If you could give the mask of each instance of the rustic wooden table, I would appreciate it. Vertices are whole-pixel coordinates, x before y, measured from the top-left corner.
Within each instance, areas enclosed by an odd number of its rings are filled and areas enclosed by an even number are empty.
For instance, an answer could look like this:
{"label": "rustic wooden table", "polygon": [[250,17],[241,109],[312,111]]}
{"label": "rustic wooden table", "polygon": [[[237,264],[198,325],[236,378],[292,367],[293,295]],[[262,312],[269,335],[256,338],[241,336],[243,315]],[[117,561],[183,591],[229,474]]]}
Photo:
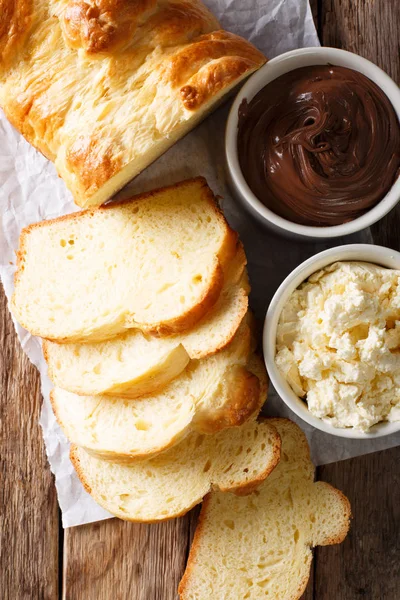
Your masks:
{"label": "rustic wooden table", "polygon": [[[0,455],[2,463],[0,572],[0,595],[3,600],[67,599],[74,600],[175,600],[177,585],[183,572],[197,517],[197,510],[185,517],[168,523],[150,526],[129,524],[115,519],[63,531],[52,476],[48,467],[38,420],[41,402],[39,375],[23,353],[16,338],[2,290],[0,304],[0,377],[2,433]],[[354,514],[352,530],[344,544],[338,547],[318,548],[315,553],[312,576],[304,599],[331,600],[398,600],[400,596],[400,535],[400,447],[320,468],[317,476],[341,488],[350,498]],[[315,0],[312,5],[321,41],[325,45],[345,48],[373,60],[400,83],[400,0]],[[400,207],[372,229],[376,243],[400,249]]]}

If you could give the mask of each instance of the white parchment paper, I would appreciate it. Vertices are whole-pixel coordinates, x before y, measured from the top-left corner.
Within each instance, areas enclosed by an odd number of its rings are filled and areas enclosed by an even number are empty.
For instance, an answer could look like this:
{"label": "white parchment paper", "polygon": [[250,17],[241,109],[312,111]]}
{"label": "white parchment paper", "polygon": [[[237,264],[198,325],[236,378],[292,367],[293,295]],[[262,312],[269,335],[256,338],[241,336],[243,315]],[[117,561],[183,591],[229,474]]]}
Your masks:
{"label": "white parchment paper", "polygon": [[[226,187],[224,173],[224,129],[229,106],[224,106],[145,171],[119,195],[124,196],[198,175],[204,175],[215,192],[223,197],[223,208],[230,223],[240,234],[247,252],[252,286],[251,305],[259,319],[263,319],[269,302],[276,288],[288,273],[303,260],[329,246],[358,241],[371,242],[369,231],[346,239],[324,244],[308,244],[292,242],[273,236],[258,225],[230,195]],[[68,213],[76,210],[70,194],[50,163],[30,146],[11,126],[0,111],[0,205],[1,217],[0,252],[0,275],[8,298],[12,295],[15,264],[15,253],[21,228],[31,223]],[[223,27],[249,39],[270,58],[294,48],[319,45],[307,0],[205,0],[207,4],[219,18]],[[107,518],[109,514],[96,504],[83,489],[74,472],[68,456],[69,450],[68,443],[56,422],[49,401],[50,383],[42,354],[40,341],[15,324],[23,349],[40,371],[44,401],[40,420],[50,464],[54,475],[65,528]],[[272,389],[266,409],[269,414],[286,415],[298,421],[308,435],[316,464],[327,463],[400,444],[400,434],[377,440],[365,441],[348,441],[316,431],[294,417]]]}

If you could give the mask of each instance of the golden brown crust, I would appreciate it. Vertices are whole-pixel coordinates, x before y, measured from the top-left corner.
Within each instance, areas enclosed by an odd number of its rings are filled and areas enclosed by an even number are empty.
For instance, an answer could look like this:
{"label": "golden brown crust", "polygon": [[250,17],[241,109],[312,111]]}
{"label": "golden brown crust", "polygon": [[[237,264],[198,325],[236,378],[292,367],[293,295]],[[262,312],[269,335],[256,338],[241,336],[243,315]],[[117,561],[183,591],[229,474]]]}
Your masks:
{"label": "golden brown crust", "polygon": [[[219,485],[218,488],[221,492],[232,492],[238,496],[245,496],[250,494],[256,490],[271,473],[279,463],[281,451],[281,438],[275,428],[273,428],[275,435],[272,447],[272,459],[263,472],[257,477],[245,484],[225,488]],[[261,416],[258,420],[260,422],[269,423],[269,420]]]}
{"label": "golden brown crust", "polygon": [[141,37],[150,38],[154,46],[160,46],[164,48],[178,44],[188,43],[202,34],[219,29],[219,23],[212,13],[199,0],[178,0],[159,7],[158,11],[151,15],[141,33]]}
{"label": "golden brown crust", "polygon": [[328,490],[332,493],[337,497],[339,503],[342,504],[344,517],[344,521],[343,527],[336,536],[330,537],[318,542],[318,545],[322,546],[329,545],[335,545],[343,542],[347,535],[350,528],[351,520],[352,516],[351,507],[350,503],[347,497],[339,490],[335,488],[326,482],[319,481],[315,483],[320,487],[323,487]]}
{"label": "golden brown crust", "polygon": [[[87,481],[80,464],[80,460],[77,451],[77,447],[75,444],[71,444],[70,451],[70,460],[85,490],[101,505],[101,501],[99,501]],[[198,504],[201,500],[193,502],[187,509],[167,517],[161,517],[158,519],[149,519],[145,521],[138,519],[131,518],[122,513],[116,516],[122,520],[130,522],[139,523],[143,522],[150,523],[154,523],[168,521],[183,516]]]}
{"label": "golden brown crust", "polygon": [[[160,336],[173,334],[192,328],[214,305],[218,299],[224,283],[224,269],[235,254],[238,235],[229,226],[216,202],[215,197],[204,177],[196,177],[134,196],[131,198],[108,204],[97,208],[93,208],[32,224],[26,227],[20,232],[19,249],[16,253],[17,259],[17,267],[14,277],[14,285],[17,286],[21,272],[24,270],[24,261],[26,253],[26,239],[30,232],[36,228],[45,227],[57,223],[76,220],[86,216],[91,216],[97,211],[108,211],[120,206],[151,198],[163,190],[176,190],[189,184],[199,182],[206,200],[218,219],[225,229],[225,239],[218,256],[215,260],[214,271],[211,279],[209,288],[205,290],[197,305],[178,317],[162,324],[133,323],[131,327],[138,326],[144,331]],[[58,343],[67,343],[71,340],[65,338],[47,338]],[[23,327],[29,328],[19,315],[18,320]],[[40,332],[30,330],[33,335],[41,335]],[[11,307],[15,306],[11,298]]]}
{"label": "golden brown crust", "polygon": [[[201,538],[206,525],[206,519],[208,510],[208,506],[211,500],[212,494],[210,493],[204,499],[198,521],[184,574],[178,586],[178,593],[181,600],[188,600],[187,594],[190,582],[191,575],[195,565],[200,545]],[[317,482],[316,485],[322,486],[335,494],[342,505],[344,518],[344,524],[342,529],[337,536],[329,538],[322,542],[318,542],[318,545],[331,545],[343,542],[349,530],[351,515],[351,507],[348,499],[341,491],[324,482]],[[300,443],[299,454],[305,453],[309,461],[310,459],[310,451],[306,436],[293,422],[288,419],[282,418],[260,418],[260,421],[265,421],[273,425],[275,423],[286,424],[291,427],[295,427],[299,430],[300,436]],[[310,571],[308,571],[307,575],[302,579],[295,594],[289,600],[300,600],[308,584]],[[310,551],[307,565],[310,570],[312,559],[312,555]],[[238,495],[241,495],[241,489]],[[277,462],[279,464],[279,456]]]}
{"label": "golden brown crust", "polygon": [[240,80],[244,74],[249,73],[262,65],[266,60],[265,56],[249,43],[236,35],[220,30],[200,37],[192,44],[187,46],[171,57],[170,63],[167,67],[168,78],[174,86],[180,86],[180,94],[183,104],[187,110],[197,110],[211,98],[236,81]]}
{"label": "golden brown crust", "polygon": [[301,600],[304,593],[307,587],[309,580],[310,576],[310,572],[312,561],[312,553],[311,549],[309,555],[307,558],[307,563],[308,571],[307,573],[299,584],[297,592],[289,599],[287,600]]}
{"label": "golden brown crust", "polygon": [[34,12],[33,7],[33,0],[0,0],[0,68],[9,67],[16,58],[17,53],[19,49],[23,44],[30,31],[33,21]]}
{"label": "golden brown crust", "polygon": [[240,291],[240,297],[238,301],[240,304],[240,309],[237,314],[237,319],[232,325],[231,329],[222,341],[218,345],[214,347],[212,352],[208,351],[201,351],[192,353],[191,359],[199,359],[211,356],[224,349],[233,339],[235,335],[243,321],[246,315],[248,307],[248,295],[246,291],[242,288]]}
{"label": "golden brown crust", "polygon": [[89,54],[94,54],[114,51],[123,47],[129,42],[137,27],[146,16],[157,7],[157,0],[116,0],[70,0],[67,5],[62,17],[61,22],[66,43],[72,48],[77,49],[82,48]]}
{"label": "golden brown crust", "polygon": [[[273,428],[275,434],[273,446],[273,455],[272,459],[262,474],[252,480],[242,484],[238,482],[234,485],[226,488],[210,483],[208,494],[201,498],[196,499],[188,506],[185,509],[167,517],[162,516],[157,519],[142,520],[129,517],[122,513],[117,515],[120,519],[132,522],[139,522],[154,523],[169,520],[180,517],[186,514],[195,506],[203,501],[203,508],[213,487],[217,488],[224,492],[224,491],[233,493],[237,495],[248,495],[258,487],[273,470],[279,461],[281,441],[278,432]],[[76,444],[71,444],[70,451],[70,459],[85,490],[102,506],[101,500],[97,499],[96,495],[89,484],[81,467]],[[261,418],[259,421],[267,423],[269,419]],[[200,521],[195,534],[196,536],[199,529]],[[193,543],[190,556],[192,555],[194,544]]]}
{"label": "golden brown crust", "polygon": [[62,421],[60,420],[58,412],[56,403],[54,399],[54,392],[55,391],[51,390],[49,396],[49,397],[53,412],[57,422],[64,432],[65,433]]}
{"label": "golden brown crust", "polygon": [[232,340],[239,328],[248,311],[248,296],[250,291],[247,274],[245,271],[247,260],[243,246],[241,242],[237,239],[236,248],[237,248],[235,256],[230,260],[226,259],[226,265],[224,265],[224,284],[235,286],[239,287],[236,301],[239,307],[236,307],[236,318],[227,334],[218,345],[215,345],[212,351],[207,350],[203,351],[193,352],[190,357],[192,359],[198,359],[210,356],[225,348]]}
{"label": "golden brown crust", "polygon": [[[48,350],[48,345],[51,341],[44,339],[42,341],[42,348],[43,356],[47,364],[48,376],[51,381],[53,381],[53,371],[51,365],[51,363]],[[52,390],[50,393],[50,401],[52,398]],[[53,410],[55,412],[53,403],[52,402]]]}
{"label": "golden brown crust", "polygon": [[163,4],[156,0],[91,0],[70,0],[62,16],[61,23],[65,40],[69,47],[75,49],[82,49],[90,56],[102,53],[112,53],[125,47],[134,40],[138,43],[143,42],[154,48],[158,46],[166,47],[180,43],[186,43],[204,33],[218,29],[219,23],[204,5],[196,0],[178,0]]}
{"label": "golden brown crust", "polygon": [[70,172],[74,172],[79,174],[80,185],[85,189],[85,194],[90,196],[100,188],[120,170],[122,166],[122,158],[121,153],[118,153],[118,144],[116,139],[113,144],[106,144],[95,136],[80,136],[74,142],[68,150],[66,154],[66,164]]}
{"label": "golden brown crust", "polygon": [[244,273],[247,263],[247,259],[244,247],[241,241],[237,237],[237,239],[234,257],[225,270],[226,272],[226,277],[227,281],[231,284],[235,284],[240,283],[244,280]]}
{"label": "golden brown crust", "polygon": [[166,150],[178,138],[189,130],[222,98],[225,88],[230,89],[245,76],[263,64],[266,58],[248,42],[235,35],[219,30],[218,21],[199,0],[66,0],[56,3],[45,3],[34,0],[0,0],[0,67],[4,71],[0,87],[0,100],[7,117],[36,148],[56,164],[57,169],[71,190],[77,203],[82,206],[101,204]]}
{"label": "golden brown crust", "polygon": [[[128,198],[112,202],[102,206],[78,211],[51,219],[35,222],[23,228],[20,235],[20,241],[19,252],[24,245],[24,238],[31,230],[62,222],[78,220],[87,215],[92,215],[98,212],[103,211],[113,210],[114,208],[142,200],[151,198],[156,195],[165,190],[176,190],[189,184],[198,182],[203,187],[211,191],[207,196],[210,200],[213,207],[220,218],[224,219],[223,213],[216,203],[214,195],[209,187],[206,179],[202,175],[197,177],[186,179],[167,186],[159,187],[146,192],[140,193]],[[232,232],[236,235],[236,232]]]}
{"label": "golden brown crust", "polygon": [[[241,242],[240,244],[238,233],[229,227],[222,211],[212,190],[208,185],[207,180],[203,177],[197,177],[190,181],[197,181],[201,184],[202,188],[201,192],[204,198],[216,214],[219,222],[226,228],[226,236],[223,244],[219,252],[218,257],[223,270],[228,271],[231,261],[233,260],[240,249]],[[244,253],[244,250],[242,246],[241,257]]]}
{"label": "golden brown crust", "polygon": [[223,385],[232,391],[227,394],[231,399],[230,403],[218,410],[214,409],[213,415],[208,417],[199,423],[196,428],[200,433],[213,434],[226,428],[239,426],[243,424],[252,417],[253,418],[257,417],[267,397],[268,385],[268,379],[264,363],[260,357],[253,355],[249,359],[247,366],[245,367],[238,365],[231,366],[227,371],[225,376]]}
{"label": "golden brown crust", "polygon": [[80,460],[77,453],[77,447],[75,444],[71,444],[70,449],[70,458],[71,462],[74,467],[77,474],[85,490],[90,494],[92,494],[92,490],[83,474],[80,463]]}
{"label": "golden brown crust", "polygon": [[[151,449],[142,453],[137,452],[129,454],[121,454],[117,452],[109,451],[97,451],[82,445],[82,447],[85,451],[92,456],[99,459],[123,465],[127,465],[154,457],[159,454],[169,449],[181,441],[184,436],[177,438],[173,438],[165,446]],[[60,426],[67,438],[69,438],[68,431],[59,415],[57,408],[57,404],[54,398],[54,391],[52,390],[49,395],[52,408],[54,415],[59,426]],[[71,441],[71,448],[78,445]]]}
{"label": "golden brown crust", "polygon": [[[251,328],[249,326],[250,332],[250,352],[252,353],[248,364],[248,367],[253,374],[257,376],[260,386],[260,391],[258,403],[256,409],[259,413],[267,399],[268,391],[268,385],[269,381],[268,376],[263,358],[257,354],[253,353],[252,342]],[[273,424],[271,419],[269,419],[269,423]]]}
{"label": "golden brown crust", "polygon": [[[326,538],[326,540],[318,542],[317,546],[335,545],[343,542],[347,535],[350,527],[351,509],[350,503],[347,497],[339,490],[325,482],[316,482],[316,484],[327,489],[337,497],[343,508],[344,522],[342,530],[334,537]],[[309,565],[309,570],[307,574],[300,583],[297,592],[289,600],[301,600],[308,584],[312,559],[311,548],[308,567]]]}
{"label": "golden brown crust", "polygon": [[142,330],[151,334],[161,336],[174,335],[172,334],[183,332],[194,327],[197,323],[214,305],[217,301],[223,287],[224,277],[222,268],[217,258],[215,258],[214,269],[213,275],[211,279],[210,285],[196,305],[180,316],[160,324],[155,324],[141,323],[135,324]]}
{"label": "golden brown crust", "polygon": [[242,425],[253,414],[259,405],[260,389],[260,384],[258,378],[244,367],[240,366],[233,366],[226,372],[224,385],[232,390],[230,402],[222,408],[213,412],[207,419],[198,424],[198,430],[207,434],[212,434],[227,428]]}
{"label": "golden brown crust", "polygon": [[173,87],[178,87],[189,81],[203,66],[219,59],[224,59],[228,57],[237,57],[248,61],[248,63],[254,66],[261,66],[266,60],[265,56],[247,41],[236,35],[222,30],[203,35],[198,38],[191,44],[183,48],[171,56],[165,68],[168,79]]}
{"label": "golden brown crust", "polygon": [[[70,460],[84,488],[94,499],[100,505],[102,505],[101,501],[97,499],[84,474],[80,464],[80,460],[77,451],[77,446],[71,443],[70,452]],[[202,499],[195,501],[186,509],[166,517],[164,516],[157,519],[148,519],[144,520],[131,518],[122,513],[117,515],[120,519],[128,522],[139,523],[145,522],[149,524],[167,521],[178,518],[185,515],[201,501]]]}
{"label": "golden brown crust", "polygon": [[187,596],[186,593],[189,585],[191,574],[195,565],[200,545],[202,534],[206,526],[206,516],[212,493],[210,493],[204,497],[195,532],[191,547],[190,548],[189,554],[185,571],[181,580],[178,586],[178,593],[180,597],[180,600],[186,600]]}
{"label": "golden brown crust", "polygon": [[244,58],[232,57],[225,57],[216,64],[212,63],[208,66],[197,73],[192,77],[189,84],[185,85],[180,89],[180,93],[183,104],[187,110],[197,110],[209,100],[226,87],[230,86],[234,82],[240,79],[242,75],[250,72],[256,68],[252,62]]}

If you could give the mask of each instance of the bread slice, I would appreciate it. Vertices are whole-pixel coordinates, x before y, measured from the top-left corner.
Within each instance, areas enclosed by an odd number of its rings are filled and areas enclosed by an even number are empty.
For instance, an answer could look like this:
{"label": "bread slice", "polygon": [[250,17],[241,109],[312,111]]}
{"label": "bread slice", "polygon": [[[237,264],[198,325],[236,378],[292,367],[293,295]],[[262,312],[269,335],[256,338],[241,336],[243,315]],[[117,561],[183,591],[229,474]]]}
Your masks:
{"label": "bread slice", "polygon": [[11,123],[38,149],[53,162],[79,206],[86,207],[102,204],[201,121],[236,85],[265,62],[265,56],[243,38],[221,30],[218,21],[200,0],[120,0],[116,1],[84,0],[16,0],[9,3],[0,32],[0,103]]}
{"label": "bread slice", "polygon": [[314,468],[311,462],[306,438],[297,425],[285,419],[272,419],[267,421],[276,428],[282,439],[281,459],[275,470],[253,495],[242,498],[216,493],[210,494],[204,502],[185,573],[179,587],[180,600],[236,600],[240,599],[259,600],[266,598],[273,600],[296,600],[301,598],[308,581],[312,556],[311,548],[318,545],[328,545],[342,542],[348,532],[350,519],[350,504],[342,493],[323,482],[314,483]]}
{"label": "bread slice", "polygon": [[190,359],[200,359],[211,355],[223,348],[233,339],[247,311],[249,287],[245,270],[246,258],[241,244],[238,251],[228,268],[227,279],[217,302],[207,314],[189,331],[166,337],[157,337],[146,334],[137,329],[130,330],[122,335],[107,341],[84,344],[58,344],[54,342],[44,341],[43,348],[45,358],[48,364],[48,374],[56,386],[80,395],[104,395],[134,398],[155,392],[179,375],[187,365]]}
{"label": "bread slice", "polygon": [[265,372],[253,358],[246,369],[246,363],[249,346],[248,331],[226,348],[214,356],[198,361],[193,361],[183,373],[160,392],[134,400],[101,396],[79,396],[56,387],[51,393],[51,400],[56,417],[70,441],[84,448],[93,455],[118,462],[130,462],[154,455],[177,443],[190,432],[213,433],[232,426],[240,425],[253,415],[257,416],[266,397]]}
{"label": "bread slice", "polygon": [[202,500],[205,495],[213,488],[236,494],[250,493],[268,476],[279,460],[280,439],[273,425],[264,421],[258,422],[250,422],[239,428],[233,428],[211,436],[192,434],[175,447],[150,460],[144,461],[131,466],[115,464],[92,457],[82,449],[76,446],[71,447],[71,460],[85,488],[101,506],[119,518],[131,521],[153,522],[165,520],[183,515]]}
{"label": "bread slice", "polygon": [[61,342],[99,340],[106,339],[135,327],[149,332],[167,334],[192,328],[218,300],[224,281],[224,270],[237,251],[237,234],[232,231],[217,206],[213,194],[202,177],[135,197],[130,200],[32,225],[24,229],[21,234],[14,293],[11,305],[16,319],[32,334]]}

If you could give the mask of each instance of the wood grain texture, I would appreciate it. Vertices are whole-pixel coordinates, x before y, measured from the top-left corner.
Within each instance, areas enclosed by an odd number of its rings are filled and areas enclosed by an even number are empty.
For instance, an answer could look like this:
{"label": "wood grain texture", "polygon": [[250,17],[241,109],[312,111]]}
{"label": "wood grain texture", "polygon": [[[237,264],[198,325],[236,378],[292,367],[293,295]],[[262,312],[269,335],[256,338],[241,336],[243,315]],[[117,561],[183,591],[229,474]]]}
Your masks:
{"label": "wood grain texture", "polygon": [[317,30],[318,36],[320,33],[319,29],[320,21],[320,4],[321,0],[309,0],[315,26]]}
{"label": "wood grain texture", "polygon": [[63,600],[176,600],[178,583],[184,571],[189,548],[189,541],[191,525],[191,515],[160,524],[145,525],[128,523],[114,519],[66,530],[64,540],[64,557]]}
{"label": "wood grain texture", "polygon": [[354,52],[370,60],[382,68],[396,81],[400,82],[400,2],[396,0],[322,0],[321,5],[322,39],[323,45],[341,48]]}
{"label": "wood grain texture", "polygon": [[0,566],[0,595],[3,600],[53,600],[58,597],[59,513],[54,485],[45,454],[41,429],[38,423],[41,401],[39,375],[23,353],[16,335],[7,307],[4,291],[0,287],[0,339],[1,439],[0,453],[1,467]]}
{"label": "wood grain texture", "polygon": [[352,506],[353,518],[350,532],[343,545],[316,549],[315,591],[313,596],[318,600],[397,600],[400,596],[400,539],[399,535],[400,517],[400,447],[385,451],[367,455],[338,463],[321,467],[318,471],[319,479],[326,481],[344,491],[349,498]]}

